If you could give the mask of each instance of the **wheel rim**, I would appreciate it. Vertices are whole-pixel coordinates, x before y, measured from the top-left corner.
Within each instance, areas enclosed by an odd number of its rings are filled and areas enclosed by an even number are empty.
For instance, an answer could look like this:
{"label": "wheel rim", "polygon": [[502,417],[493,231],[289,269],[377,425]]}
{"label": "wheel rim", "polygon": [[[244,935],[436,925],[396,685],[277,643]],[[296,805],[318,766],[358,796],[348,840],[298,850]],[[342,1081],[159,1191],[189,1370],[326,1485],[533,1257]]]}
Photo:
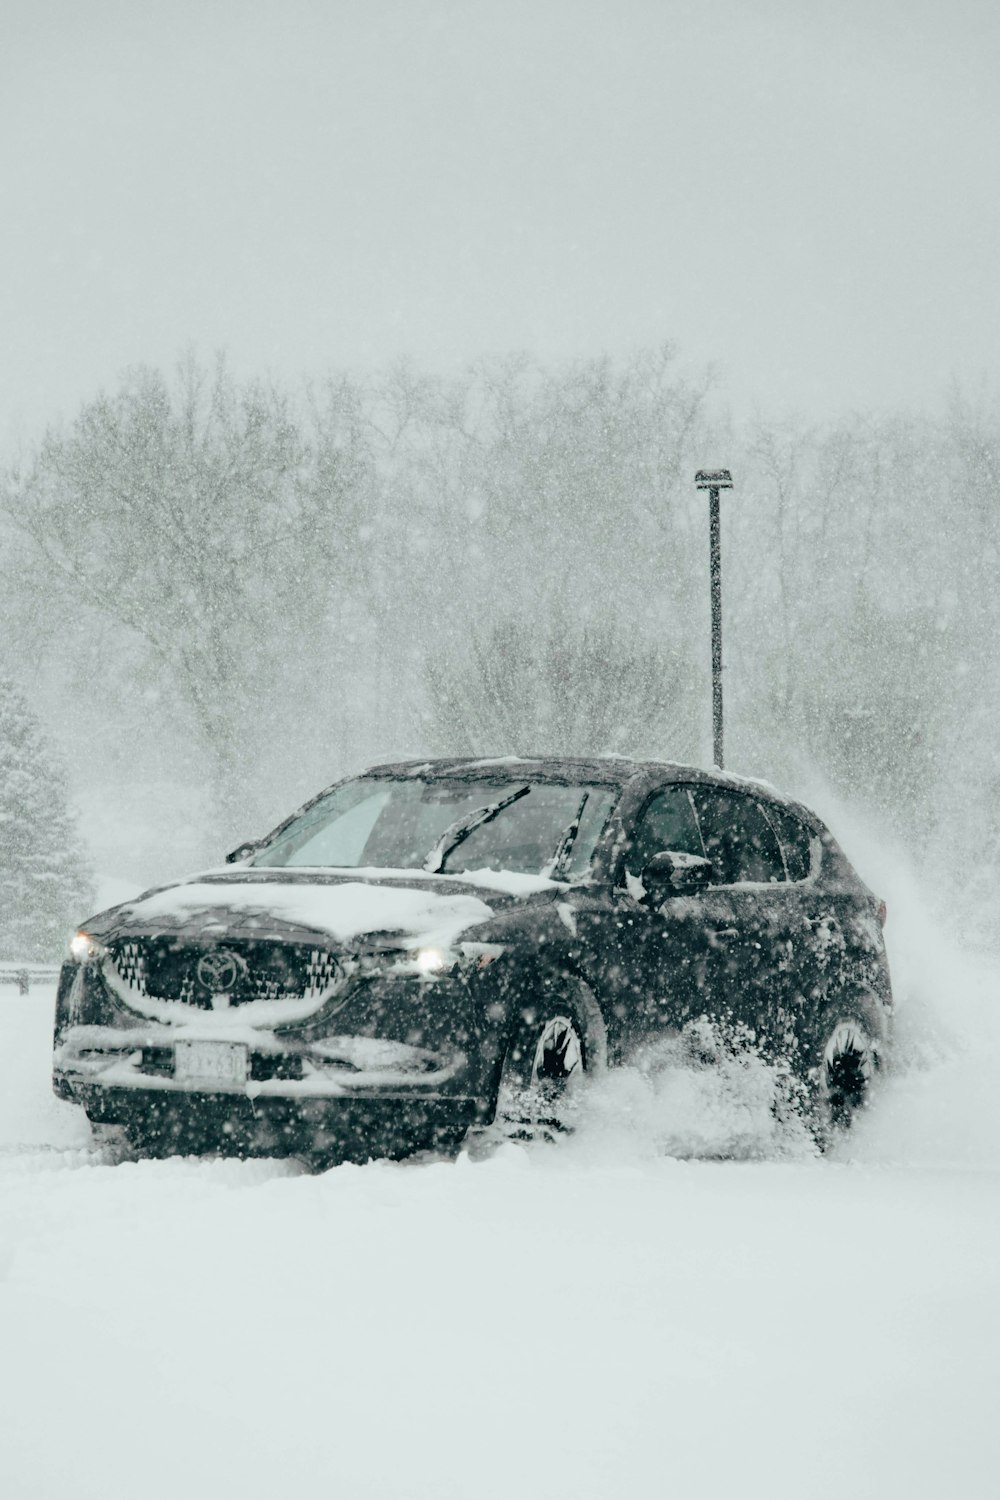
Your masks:
{"label": "wheel rim", "polygon": [[841,1021],[833,1030],[824,1049],[823,1068],[823,1086],[827,1112],[831,1125],[846,1125],[865,1102],[874,1066],[873,1049],[871,1039],[863,1027],[852,1021]]}
{"label": "wheel rim", "polygon": [[547,1021],[537,1043],[529,1081],[533,1087],[561,1087],[583,1071],[583,1049],[579,1034],[572,1020],[563,1016],[556,1016]]}

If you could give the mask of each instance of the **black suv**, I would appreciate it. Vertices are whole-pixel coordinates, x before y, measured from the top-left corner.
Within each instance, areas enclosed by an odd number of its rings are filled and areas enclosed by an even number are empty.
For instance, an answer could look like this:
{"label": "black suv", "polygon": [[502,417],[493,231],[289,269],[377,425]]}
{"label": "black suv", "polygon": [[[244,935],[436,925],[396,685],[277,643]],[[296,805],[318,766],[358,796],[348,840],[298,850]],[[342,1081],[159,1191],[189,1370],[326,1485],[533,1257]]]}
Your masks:
{"label": "black suv", "polygon": [[120,1124],[139,1147],[154,1152],[208,1150],[350,1159],[455,1144],[474,1126],[522,1134],[557,1115],[555,1099],[585,1074],[642,1057],[643,1050],[703,1019],[746,1038],[793,1077],[821,1141],[860,1108],[888,1039],[892,997],[881,927],[885,913],[816,816],[760,783],[668,763],[507,758],[489,761],[441,760],[380,766],[329,788],[266,837],[235,850],[225,867],[151,892],[96,916],[75,938],[58,986],[53,1087],[61,1097],[79,1102],[93,1121]]}

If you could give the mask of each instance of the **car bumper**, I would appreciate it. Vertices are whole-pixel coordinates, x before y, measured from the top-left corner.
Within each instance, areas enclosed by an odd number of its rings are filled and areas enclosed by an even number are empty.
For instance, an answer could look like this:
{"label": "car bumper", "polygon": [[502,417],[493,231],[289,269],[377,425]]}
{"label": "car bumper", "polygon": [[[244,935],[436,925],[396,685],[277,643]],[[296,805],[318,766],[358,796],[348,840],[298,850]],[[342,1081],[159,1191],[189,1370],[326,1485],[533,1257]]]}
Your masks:
{"label": "car bumper", "polygon": [[[59,1097],[80,1104],[93,1122],[120,1125],[134,1138],[161,1150],[231,1150],[240,1154],[290,1154],[334,1151],[352,1157],[388,1154],[458,1136],[491,1113],[490,1091],[462,1053],[437,1054],[405,1044],[348,1036],[304,1045],[258,1033],[246,1038],[246,1074],[238,1079],[175,1076],[177,1052],[186,1039],[180,1028],[140,1027],[124,1032],[116,1028],[81,1026],[67,1030],[56,1049],[52,1086]],[[233,1033],[210,1039],[230,1050]],[[205,1040],[205,1026],[196,1028],[195,1041]]]}
{"label": "car bumper", "polygon": [[379,1095],[338,1099],[268,1095],[251,1098],[234,1092],[180,1091],[70,1084],[56,1076],[56,1091],[82,1105],[93,1123],[122,1126],[131,1138],[157,1155],[211,1152],[239,1155],[304,1155],[361,1161],[459,1141],[469,1127],[483,1122],[487,1110],[481,1100],[460,1096]]}

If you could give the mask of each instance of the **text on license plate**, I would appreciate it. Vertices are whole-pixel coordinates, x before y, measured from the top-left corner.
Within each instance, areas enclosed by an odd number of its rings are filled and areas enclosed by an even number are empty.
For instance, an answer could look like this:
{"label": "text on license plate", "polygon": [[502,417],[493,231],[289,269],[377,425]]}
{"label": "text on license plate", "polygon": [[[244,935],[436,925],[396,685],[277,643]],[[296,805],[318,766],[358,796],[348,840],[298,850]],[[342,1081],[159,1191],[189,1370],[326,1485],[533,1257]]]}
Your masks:
{"label": "text on license plate", "polygon": [[175,1048],[175,1078],[179,1080],[191,1080],[241,1084],[247,1081],[249,1074],[249,1050],[247,1046],[234,1043],[194,1040],[177,1042]]}

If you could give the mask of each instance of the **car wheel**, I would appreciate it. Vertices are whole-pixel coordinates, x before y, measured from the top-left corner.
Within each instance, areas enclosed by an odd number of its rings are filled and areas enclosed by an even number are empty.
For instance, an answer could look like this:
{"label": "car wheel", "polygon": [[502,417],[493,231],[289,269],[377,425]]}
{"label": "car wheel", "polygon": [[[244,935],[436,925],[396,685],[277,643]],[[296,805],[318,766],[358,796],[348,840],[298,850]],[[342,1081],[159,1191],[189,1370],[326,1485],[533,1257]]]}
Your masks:
{"label": "car wheel", "polygon": [[867,1102],[877,1062],[877,1045],[867,1025],[856,1016],[844,1015],[834,1021],[827,1029],[815,1070],[814,1129],[818,1142],[823,1150],[840,1134],[846,1132]]}
{"label": "car wheel", "polygon": [[510,1140],[552,1139],[568,1130],[573,1098],[587,1075],[603,1067],[606,1060],[606,1035],[603,1019],[592,992],[581,982],[571,993],[551,996],[541,1006],[523,1008],[518,1026],[509,1043],[500,1078],[492,1137]]}

